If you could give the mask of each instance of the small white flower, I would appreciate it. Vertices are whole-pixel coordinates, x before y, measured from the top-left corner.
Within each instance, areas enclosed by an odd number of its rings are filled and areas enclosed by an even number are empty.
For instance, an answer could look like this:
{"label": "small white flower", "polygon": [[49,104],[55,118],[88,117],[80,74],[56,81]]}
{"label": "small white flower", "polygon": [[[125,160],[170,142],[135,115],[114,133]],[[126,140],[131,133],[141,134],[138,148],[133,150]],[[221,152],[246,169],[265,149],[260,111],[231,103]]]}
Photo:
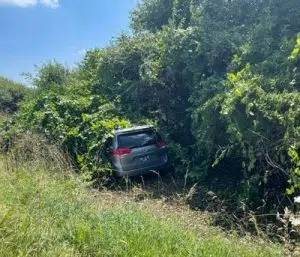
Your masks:
{"label": "small white flower", "polygon": [[300,196],[296,196],[298,197],[294,197],[294,203],[296,203],[300,204]]}
{"label": "small white flower", "polygon": [[294,219],[293,218],[291,222],[294,227],[300,227],[300,219],[295,219],[297,218]]}

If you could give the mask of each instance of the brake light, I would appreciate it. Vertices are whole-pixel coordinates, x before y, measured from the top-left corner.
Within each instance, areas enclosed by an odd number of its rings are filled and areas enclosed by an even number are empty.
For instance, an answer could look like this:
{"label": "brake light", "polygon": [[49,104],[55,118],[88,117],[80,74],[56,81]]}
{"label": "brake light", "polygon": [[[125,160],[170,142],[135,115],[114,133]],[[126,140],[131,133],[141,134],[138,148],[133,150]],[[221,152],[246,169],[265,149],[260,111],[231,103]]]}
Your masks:
{"label": "brake light", "polygon": [[157,145],[160,149],[161,148],[167,145],[168,144],[164,141],[159,141],[158,143],[157,141]]}
{"label": "brake light", "polygon": [[125,154],[130,154],[132,150],[128,148],[119,148],[115,150],[112,152],[112,155],[116,156],[127,155]]}

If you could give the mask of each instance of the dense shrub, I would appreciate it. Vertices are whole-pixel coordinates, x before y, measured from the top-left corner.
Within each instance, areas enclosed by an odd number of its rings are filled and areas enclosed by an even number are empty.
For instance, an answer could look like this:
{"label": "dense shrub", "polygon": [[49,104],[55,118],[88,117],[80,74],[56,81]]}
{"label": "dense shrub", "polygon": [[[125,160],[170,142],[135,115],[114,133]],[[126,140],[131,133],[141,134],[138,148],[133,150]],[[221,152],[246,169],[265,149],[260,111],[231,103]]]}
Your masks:
{"label": "dense shrub", "polygon": [[107,102],[104,98],[90,95],[87,93],[82,94],[78,90],[66,85],[64,90],[58,94],[53,92],[41,93],[38,97],[23,105],[17,119],[16,127],[20,126],[24,130],[30,130],[45,135],[48,140],[60,143],[63,148],[72,156],[82,172],[89,174],[94,178],[101,174],[105,175],[109,174],[112,170],[107,159],[105,144],[112,135],[113,130],[129,126],[130,122],[121,116],[113,103]]}

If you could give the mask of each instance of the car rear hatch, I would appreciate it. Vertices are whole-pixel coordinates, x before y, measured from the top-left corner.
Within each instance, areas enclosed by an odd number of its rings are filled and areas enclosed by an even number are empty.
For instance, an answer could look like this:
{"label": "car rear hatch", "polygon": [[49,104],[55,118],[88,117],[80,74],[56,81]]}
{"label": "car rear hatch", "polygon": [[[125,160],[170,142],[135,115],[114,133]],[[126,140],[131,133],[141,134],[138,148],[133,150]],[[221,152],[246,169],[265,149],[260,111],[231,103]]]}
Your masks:
{"label": "car rear hatch", "polygon": [[144,130],[127,132],[123,134],[117,135],[118,148],[123,153],[120,156],[120,162],[123,170],[125,171],[130,170],[143,169],[143,168],[159,166],[165,163],[167,158],[167,151],[164,143],[159,135],[152,129],[146,129]]}

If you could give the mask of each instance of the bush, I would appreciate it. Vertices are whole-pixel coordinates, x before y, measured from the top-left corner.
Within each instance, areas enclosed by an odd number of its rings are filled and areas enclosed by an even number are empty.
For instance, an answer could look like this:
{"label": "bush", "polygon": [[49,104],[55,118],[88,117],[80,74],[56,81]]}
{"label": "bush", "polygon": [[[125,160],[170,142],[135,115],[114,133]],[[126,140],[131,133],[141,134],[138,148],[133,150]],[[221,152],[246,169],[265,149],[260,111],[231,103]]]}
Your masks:
{"label": "bush", "polygon": [[[118,112],[113,104],[108,103],[96,96],[87,97],[83,96],[79,97],[72,94],[59,95],[54,93],[45,95],[41,95],[28,103],[23,105],[17,118],[17,123],[13,126],[24,132],[28,130],[45,136],[50,142],[54,142],[60,145],[71,157],[78,166],[79,170],[87,175],[90,179],[94,179],[111,174],[112,168],[108,160],[105,144],[109,138],[113,136],[113,131],[118,128],[128,127],[131,123],[124,118],[118,116]],[[93,107],[95,101],[99,102],[99,108]]]}

